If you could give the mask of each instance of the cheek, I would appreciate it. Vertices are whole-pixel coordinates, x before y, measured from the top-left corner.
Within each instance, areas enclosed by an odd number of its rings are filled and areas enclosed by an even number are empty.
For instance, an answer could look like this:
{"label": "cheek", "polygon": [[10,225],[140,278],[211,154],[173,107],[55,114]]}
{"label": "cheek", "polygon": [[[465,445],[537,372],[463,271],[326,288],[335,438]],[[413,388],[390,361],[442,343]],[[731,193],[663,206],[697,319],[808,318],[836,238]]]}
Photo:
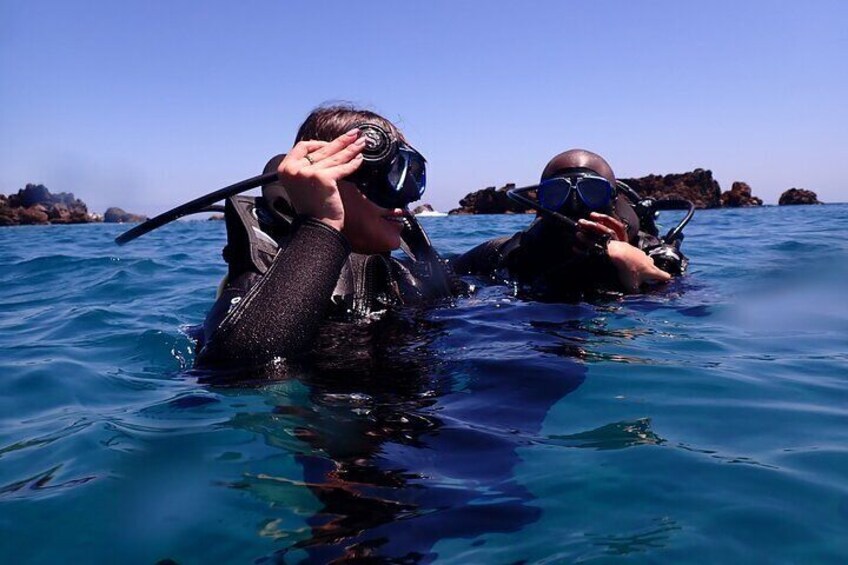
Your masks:
{"label": "cheek", "polygon": [[345,210],[345,224],[343,232],[348,239],[353,250],[360,253],[384,253],[398,248],[400,244],[399,231],[382,217],[387,212],[370,202],[353,186],[341,185],[340,192]]}

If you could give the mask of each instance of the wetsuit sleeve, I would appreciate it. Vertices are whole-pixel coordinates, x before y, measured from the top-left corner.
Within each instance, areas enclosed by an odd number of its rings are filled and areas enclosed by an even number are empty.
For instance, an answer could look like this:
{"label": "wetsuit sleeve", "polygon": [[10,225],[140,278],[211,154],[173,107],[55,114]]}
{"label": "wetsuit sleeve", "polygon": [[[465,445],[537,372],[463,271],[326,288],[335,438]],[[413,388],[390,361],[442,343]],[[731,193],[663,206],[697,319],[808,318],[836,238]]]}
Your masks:
{"label": "wetsuit sleeve", "polygon": [[514,238],[520,235],[511,236],[501,237],[484,242],[450,261],[450,266],[454,272],[460,275],[475,275],[490,276],[501,266],[505,255],[504,250]]}
{"label": "wetsuit sleeve", "polygon": [[302,218],[295,222],[289,243],[278,252],[264,275],[250,274],[256,280],[253,285],[236,280],[225,289],[207,318],[207,340],[198,355],[197,365],[201,367],[243,367],[256,366],[278,357],[287,357],[305,352],[324,317],[342,268],[349,254],[349,245],[340,232],[314,219]]}

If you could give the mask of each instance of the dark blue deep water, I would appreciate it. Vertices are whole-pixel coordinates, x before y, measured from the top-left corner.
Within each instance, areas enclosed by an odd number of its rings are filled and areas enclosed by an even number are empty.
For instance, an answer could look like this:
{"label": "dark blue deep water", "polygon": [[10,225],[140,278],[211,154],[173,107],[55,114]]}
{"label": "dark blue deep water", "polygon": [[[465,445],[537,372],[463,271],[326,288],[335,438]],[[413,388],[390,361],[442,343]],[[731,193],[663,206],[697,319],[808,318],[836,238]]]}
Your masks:
{"label": "dark blue deep water", "polygon": [[[222,222],[183,222],[166,227],[120,249],[111,242],[123,226],[101,225],[0,228],[0,563],[229,563],[320,562],[359,557],[443,563],[674,562],[845,562],[848,546],[848,205],[701,211],[687,230],[688,276],[655,293],[599,303],[549,304],[521,300],[508,287],[482,287],[475,296],[429,311],[403,312],[349,329],[359,352],[258,387],[222,388],[201,384],[191,372],[193,346],[184,327],[201,322],[224,270],[220,255],[225,230]],[[512,232],[528,222],[528,216],[425,218],[424,224],[444,254],[459,252],[491,236]]]}

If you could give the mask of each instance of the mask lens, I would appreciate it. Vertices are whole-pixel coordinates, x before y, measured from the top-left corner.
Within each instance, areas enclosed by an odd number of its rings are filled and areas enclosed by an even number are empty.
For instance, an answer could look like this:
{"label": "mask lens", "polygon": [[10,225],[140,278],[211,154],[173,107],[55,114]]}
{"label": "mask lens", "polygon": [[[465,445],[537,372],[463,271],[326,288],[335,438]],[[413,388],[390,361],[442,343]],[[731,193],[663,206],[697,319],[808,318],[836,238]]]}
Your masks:
{"label": "mask lens", "polygon": [[611,201],[613,193],[611,184],[606,179],[595,177],[584,177],[577,181],[577,190],[581,200],[589,209],[594,211],[604,209],[608,207]]}
{"label": "mask lens", "polygon": [[402,188],[408,169],[407,160],[403,154],[399,153],[393,160],[387,173],[387,179],[390,190],[397,192]]}
{"label": "mask lens", "polygon": [[415,151],[402,149],[401,153],[405,155],[408,161],[407,179],[407,183],[410,183],[410,193],[407,195],[411,198],[409,202],[420,199],[424,192],[426,187],[426,163],[424,157]]}
{"label": "mask lens", "polygon": [[400,148],[380,181],[376,179],[365,187],[360,187],[368,198],[373,202],[385,208],[405,207],[410,203],[420,199],[424,192],[426,183],[426,160],[412,148]]}
{"label": "mask lens", "polygon": [[557,211],[564,205],[570,194],[572,186],[569,180],[561,177],[547,180],[540,183],[537,194],[540,205],[544,208],[551,211]]}

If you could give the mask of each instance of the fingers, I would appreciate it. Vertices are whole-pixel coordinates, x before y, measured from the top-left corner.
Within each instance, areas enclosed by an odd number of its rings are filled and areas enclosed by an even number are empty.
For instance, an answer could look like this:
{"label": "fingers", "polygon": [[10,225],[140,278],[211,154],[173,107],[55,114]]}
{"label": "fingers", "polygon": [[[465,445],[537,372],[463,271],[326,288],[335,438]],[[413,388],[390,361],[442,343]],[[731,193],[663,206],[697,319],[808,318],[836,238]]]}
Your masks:
{"label": "fingers", "polygon": [[329,142],[313,140],[309,140],[307,141],[301,141],[295,144],[295,145],[287,154],[286,159],[283,161],[290,160],[294,161],[304,159],[305,156],[315,151],[328,144]]}
{"label": "fingers", "polygon": [[[343,134],[319,149],[310,154],[310,158],[313,164],[317,164],[330,157],[335,155],[354,143],[358,141],[360,146],[359,151],[364,147],[365,138],[359,139],[360,129],[353,129]],[[357,153],[352,153],[351,157]]]}
{"label": "fingers", "polygon": [[334,176],[341,178],[349,176],[359,168],[363,161],[363,157],[360,152],[347,162],[336,166],[331,169]]}
{"label": "fingers", "polygon": [[286,175],[290,176],[297,175],[301,170],[310,166],[309,162],[304,158],[310,153],[319,149],[329,142],[311,140],[298,142],[287,154],[285,158],[279,164],[277,170],[280,175]]}
{"label": "fingers", "polygon": [[647,257],[651,262],[651,266],[645,276],[646,280],[645,282],[652,284],[663,283],[668,281],[672,278],[670,274],[658,268],[653,262],[653,258]]}
{"label": "fingers", "polygon": [[336,153],[320,160],[317,160],[313,153],[312,157],[315,162],[315,166],[321,168],[329,168],[341,165],[346,165],[352,162],[355,158],[360,157],[365,147],[366,138],[360,137],[351,144],[345,147]]}
{"label": "fingers", "polygon": [[615,232],[617,241],[626,241],[629,239],[627,233],[627,228],[625,224],[617,218],[609,215],[595,212],[591,212],[590,216],[594,221],[611,229]]}
{"label": "fingers", "polygon": [[614,229],[600,223],[584,219],[580,219],[577,223],[580,230],[585,234],[594,235],[597,240],[597,236],[607,236],[612,240],[616,240],[620,241],[622,240]]}

